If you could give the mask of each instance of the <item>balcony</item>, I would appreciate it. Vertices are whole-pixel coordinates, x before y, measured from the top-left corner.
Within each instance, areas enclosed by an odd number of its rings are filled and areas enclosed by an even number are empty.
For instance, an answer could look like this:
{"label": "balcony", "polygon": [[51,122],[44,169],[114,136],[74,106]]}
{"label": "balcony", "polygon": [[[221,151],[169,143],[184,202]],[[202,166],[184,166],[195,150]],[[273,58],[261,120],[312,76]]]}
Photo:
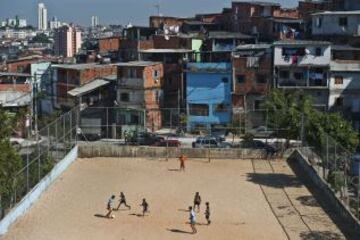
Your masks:
{"label": "balcony", "polygon": [[301,87],[305,87],[307,86],[307,82],[306,79],[299,79],[301,80],[293,79],[279,79],[278,82],[278,87],[295,87],[293,88]]}
{"label": "balcony", "polygon": [[310,80],[304,79],[278,79],[278,87],[281,88],[324,88],[328,87],[328,83],[327,79],[308,79]]}

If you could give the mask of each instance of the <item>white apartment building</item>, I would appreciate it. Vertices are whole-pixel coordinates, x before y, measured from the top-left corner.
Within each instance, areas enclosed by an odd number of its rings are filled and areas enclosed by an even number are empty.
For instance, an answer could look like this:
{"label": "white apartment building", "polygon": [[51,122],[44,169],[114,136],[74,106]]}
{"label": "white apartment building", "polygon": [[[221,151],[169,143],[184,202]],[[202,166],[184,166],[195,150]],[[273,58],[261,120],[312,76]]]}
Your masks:
{"label": "white apartment building", "polygon": [[42,31],[48,30],[47,29],[47,22],[48,24],[47,15],[47,10],[44,3],[39,3],[38,6],[38,29]]}
{"label": "white apartment building", "polygon": [[330,64],[331,58],[331,48],[329,42],[311,41],[296,40],[292,41],[279,41],[274,43],[274,87],[291,91],[302,91],[303,93],[312,97],[315,106],[322,110],[328,109],[329,89]]}

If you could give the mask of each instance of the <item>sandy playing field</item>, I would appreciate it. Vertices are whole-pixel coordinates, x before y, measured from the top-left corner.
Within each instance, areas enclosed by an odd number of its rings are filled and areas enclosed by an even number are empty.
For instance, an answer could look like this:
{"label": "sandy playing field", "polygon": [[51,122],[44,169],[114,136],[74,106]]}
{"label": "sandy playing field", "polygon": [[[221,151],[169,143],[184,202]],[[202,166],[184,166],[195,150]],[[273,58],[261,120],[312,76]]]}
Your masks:
{"label": "sandy playing field", "polygon": [[[186,173],[177,171],[179,164],[175,159],[169,161],[150,159],[93,158],[95,159],[79,159],[54,183],[24,217],[14,224],[3,240],[50,240],[54,239],[79,240],[96,240],[103,239],[110,240],[147,239],[145,240],[174,239],[238,240],[257,239],[275,240],[288,239],[344,239],[343,235],[292,171],[285,161],[245,160],[215,160],[208,164],[206,160],[188,160]],[[115,194],[117,206],[119,191],[125,191],[128,203],[132,206],[131,210],[123,209],[114,213],[116,218],[111,220],[100,217],[106,213],[106,202],[111,194]],[[198,190],[203,200],[201,212],[197,214],[198,230],[197,235],[190,235],[187,207],[192,204],[194,194]],[[140,202],[145,196],[150,206],[150,213],[145,218],[136,216],[141,213]],[[205,225],[204,207],[205,201],[210,201],[212,225]]]}

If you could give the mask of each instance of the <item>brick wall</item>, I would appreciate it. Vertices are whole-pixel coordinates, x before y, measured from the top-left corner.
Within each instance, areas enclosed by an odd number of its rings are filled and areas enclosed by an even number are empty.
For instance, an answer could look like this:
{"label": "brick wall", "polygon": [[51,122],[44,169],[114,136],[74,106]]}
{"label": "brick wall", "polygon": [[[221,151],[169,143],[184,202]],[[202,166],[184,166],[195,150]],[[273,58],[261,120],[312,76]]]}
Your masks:
{"label": "brick wall", "polygon": [[102,52],[115,51],[119,50],[120,42],[120,41],[119,37],[111,37],[113,38],[109,38],[99,39],[99,51]]}
{"label": "brick wall", "polygon": [[12,62],[9,62],[7,65],[8,72],[26,73],[31,73],[31,64],[36,62],[40,59],[31,59],[29,60],[20,60]]}
{"label": "brick wall", "polygon": [[164,37],[159,35],[157,36],[153,36],[153,47],[156,49],[191,49],[192,47],[192,40],[187,38],[174,37],[170,37],[169,41],[168,39],[167,41]]}

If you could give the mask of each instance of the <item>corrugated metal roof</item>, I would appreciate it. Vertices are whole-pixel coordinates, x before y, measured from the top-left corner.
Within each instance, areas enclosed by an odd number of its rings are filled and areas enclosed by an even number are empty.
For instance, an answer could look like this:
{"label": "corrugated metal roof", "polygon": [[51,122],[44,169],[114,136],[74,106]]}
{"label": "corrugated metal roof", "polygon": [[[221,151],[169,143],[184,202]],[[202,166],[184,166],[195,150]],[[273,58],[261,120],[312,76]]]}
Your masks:
{"label": "corrugated metal roof", "polygon": [[244,45],[240,45],[236,47],[236,50],[249,50],[266,49],[270,48],[273,46],[270,44],[246,44]]}
{"label": "corrugated metal roof", "polygon": [[1,92],[0,93],[0,105],[4,107],[19,107],[26,106],[30,105],[31,101],[31,93],[27,93],[14,91],[3,91]]}
{"label": "corrugated metal roof", "polygon": [[80,87],[73,89],[71,91],[67,91],[70,96],[76,97],[81,96],[85,94],[93,91],[103,86],[110,84],[110,82],[102,79],[96,79]]}

